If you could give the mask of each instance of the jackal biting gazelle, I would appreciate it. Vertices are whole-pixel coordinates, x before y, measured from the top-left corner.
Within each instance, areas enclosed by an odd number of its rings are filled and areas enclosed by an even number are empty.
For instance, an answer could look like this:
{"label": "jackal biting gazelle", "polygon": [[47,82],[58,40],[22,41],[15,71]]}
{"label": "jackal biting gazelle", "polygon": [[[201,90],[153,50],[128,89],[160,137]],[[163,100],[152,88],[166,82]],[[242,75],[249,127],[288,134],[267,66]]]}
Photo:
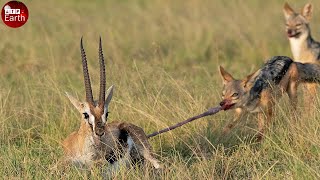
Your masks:
{"label": "jackal biting gazelle", "polygon": [[229,132],[243,115],[249,113],[257,113],[258,117],[258,130],[259,132],[257,136],[258,140],[262,139],[264,133],[265,125],[269,124],[273,115],[273,108],[275,104],[284,93],[288,94],[293,109],[295,109],[297,105],[297,89],[300,84],[311,83],[320,83],[320,65],[309,63],[302,63],[296,62],[285,56],[275,56],[270,59],[259,69],[242,80],[236,79],[229,73],[225,69],[220,66],[220,72],[223,82],[222,100],[220,104],[223,110],[235,109],[235,117],[224,129],[224,133]]}

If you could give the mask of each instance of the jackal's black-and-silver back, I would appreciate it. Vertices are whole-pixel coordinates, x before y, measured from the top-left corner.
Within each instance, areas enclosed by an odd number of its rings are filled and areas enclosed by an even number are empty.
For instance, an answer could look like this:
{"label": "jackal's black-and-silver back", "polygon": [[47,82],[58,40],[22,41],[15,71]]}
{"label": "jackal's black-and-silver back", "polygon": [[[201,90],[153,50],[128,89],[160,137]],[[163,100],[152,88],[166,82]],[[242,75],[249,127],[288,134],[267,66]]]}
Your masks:
{"label": "jackal's black-and-silver back", "polygon": [[269,87],[273,84],[278,85],[281,80],[284,76],[288,70],[293,61],[291,58],[284,56],[274,56],[264,64],[262,68],[261,67],[260,72],[255,78],[254,84],[250,90],[249,101],[254,101],[252,100],[258,99],[262,91],[263,90]]}
{"label": "jackal's black-and-silver back", "polygon": [[311,63],[306,63],[294,62],[291,58],[284,56],[274,56],[266,62],[258,72],[258,74],[251,79],[252,86],[248,92],[246,101],[245,105],[253,105],[260,97],[262,91],[274,85],[279,85],[279,84],[289,70],[292,64],[296,64],[298,76],[297,79],[298,83],[320,83],[320,65]]}

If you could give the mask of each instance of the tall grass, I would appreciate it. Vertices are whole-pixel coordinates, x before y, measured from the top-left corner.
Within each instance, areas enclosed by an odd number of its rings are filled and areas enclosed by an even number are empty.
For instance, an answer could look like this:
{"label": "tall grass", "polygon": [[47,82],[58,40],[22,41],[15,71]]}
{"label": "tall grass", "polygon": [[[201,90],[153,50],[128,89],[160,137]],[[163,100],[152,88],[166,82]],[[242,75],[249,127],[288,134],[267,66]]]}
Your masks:
{"label": "tall grass", "polygon": [[[140,126],[148,133],[155,131],[199,113],[219,102],[222,85],[217,66],[222,65],[237,77],[241,78],[261,66],[265,60],[274,55],[291,55],[288,41],[285,36],[282,10],[283,2],[275,0],[265,1],[250,0],[246,1],[234,0],[226,1],[210,0],[196,1],[142,0],[120,1],[114,0],[90,2],[66,1],[25,1],[31,14],[26,25],[18,29],[11,29],[1,23],[0,64],[0,112],[2,117],[0,121],[0,177],[13,178],[37,179],[60,178],[90,178],[87,173],[71,167],[64,171],[54,168],[62,156],[61,140],[80,126],[80,116],[64,96],[65,91],[84,99],[84,92],[79,47],[80,36],[84,36],[84,43],[88,58],[94,93],[98,92],[98,36],[102,35],[104,51],[106,57],[107,85],[114,84],[116,88],[110,110],[109,122],[118,121],[130,122]],[[151,167],[144,171],[140,169],[124,169],[117,175],[118,179],[152,179],[156,178],[171,179],[320,179],[319,105],[316,105],[316,113],[308,116],[296,116],[288,110],[286,97],[276,106],[276,116],[266,135],[266,139],[260,145],[253,142],[256,126],[255,117],[251,116],[241,123],[227,136],[221,136],[221,129],[231,118],[231,112],[222,112],[215,116],[203,119],[149,140],[165,167],[162,172],[153,172]],[[319,40],[320,1],[313,0],[314,12],[311,28],[315,39]],[[304,2],[295,0],[288,2],[297,8],[302,7]],[[100,177],[93,173],[94,179]]]}

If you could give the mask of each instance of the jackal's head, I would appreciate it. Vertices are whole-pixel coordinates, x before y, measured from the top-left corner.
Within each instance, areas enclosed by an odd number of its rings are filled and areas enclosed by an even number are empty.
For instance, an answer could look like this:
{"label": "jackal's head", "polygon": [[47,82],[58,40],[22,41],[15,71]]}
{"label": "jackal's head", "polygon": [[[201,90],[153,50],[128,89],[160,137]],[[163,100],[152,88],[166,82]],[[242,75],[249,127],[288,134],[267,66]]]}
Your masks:
{"label": "jackal's head", "polygon": [[302,36],[308,36],[308,35],[310,31],[309,24],[310,19],[311,21],[313,7],[312,6],[310,3],[307,3],[302,9],[300,13],[295,12],[289,5],[288,3],[285,3],[283,9],[284,14],[286,21],[286,28],[287,36],[290,38],[298,38]]}
{"label": "jackal's head", "polygon": [[225,110],[241,107],[243,104],[243,99],[250,88],[252,86],[248,84],[249,81],[255,73],[248,75],[245,79],[241,80],[236,79],[221,66],[219,67],[220,73],[223,81],[222,102],[221,100],[220,105],[224,111]]}
{"label": "jackal's head", "polygon": [[99,44],[99,51],[100,73],[100,87],[99,100],[94,102],[93,98],[92,91],[89,74],[87,64],[87,60],[85,52],[83,46],[82,39],[81,37],[80,48],[82,60],[85,90],[86,92],[86,101],[82,102],[78,100],[72,96],[67,93],[67,96],[71,102],[81,114],[84,121],[85,121],[87,129],[91,131],[94,136],[99,137],[103,136],[105,133],[105,127],[106,121],[108,114],[108,107],[113,95],[113,85],[105,93],[106,87],[105,66],[103,54],[102,50],[101,37]]}

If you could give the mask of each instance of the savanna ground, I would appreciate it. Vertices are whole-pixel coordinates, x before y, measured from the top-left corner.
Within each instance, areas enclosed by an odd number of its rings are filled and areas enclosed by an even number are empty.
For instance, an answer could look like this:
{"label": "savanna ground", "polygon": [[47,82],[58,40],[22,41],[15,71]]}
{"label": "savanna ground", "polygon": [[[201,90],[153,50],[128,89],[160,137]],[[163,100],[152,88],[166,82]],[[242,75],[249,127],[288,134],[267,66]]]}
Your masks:
{"label": "savanna ground", "polygon": [[[29,179],[88,178],[88,173],[69,167],[63,171],[54,167],[63,156],[61,142],[66,136],[79,127],[81,117],[65,96],[65,90],[84,100],[84,90],[79,47],[80,37],[84,36],[84,43],[88,58],[94,93],[98,92],[98,37],[102,36],[107,68],[107,86],[114,84],[116,88],[110,109],[109,122],[118,121],[130,122],[143,127],[147,134],[190,117],[218,104],[220,100],[222,85],[217,66],[222,65],[237,77],[243,77],[261,66],[265,60],[274,55],[292,56],[284,30],[284,20],[282,12],[283,2],[278,0],[262,1],[250,0],[246,1],[234,0],[227,1],[209,0],[198,1],[140,0],[82,2],[74,0],[41,1],[35,0],[25,2],[29,9],[30,17],[26,25],[18,29],[11,29],[1,23],[0,64],[0,177]],[[149,139],[152,145],[165,167],[163,171],[154,174],[150,168],[122,170],[115,178],[120,179],[151,179],[155,178],[168,179],[320,179],[320,124],[318,104],[314,113],[305,112],[305,116],[296,116],[287,108],[288,100],[285,96],[276,107],[276,116],[268,130],[264,141],[259,144],[254,141],[253,136],[256,132],[255,118],[251,116],[236,126],[227,137],[221,135],[222,128],[231,118],[232,112],[222,112],[217,115],[201,119],[168,133]],[[320,1],[313,0],[314,13],[311,25],[314,38],[320,41]],[[302,7],[306,2],[296,0],[288,2],[296,8]],[[100,178],[97,174],[92,173],[93,179]]]}

